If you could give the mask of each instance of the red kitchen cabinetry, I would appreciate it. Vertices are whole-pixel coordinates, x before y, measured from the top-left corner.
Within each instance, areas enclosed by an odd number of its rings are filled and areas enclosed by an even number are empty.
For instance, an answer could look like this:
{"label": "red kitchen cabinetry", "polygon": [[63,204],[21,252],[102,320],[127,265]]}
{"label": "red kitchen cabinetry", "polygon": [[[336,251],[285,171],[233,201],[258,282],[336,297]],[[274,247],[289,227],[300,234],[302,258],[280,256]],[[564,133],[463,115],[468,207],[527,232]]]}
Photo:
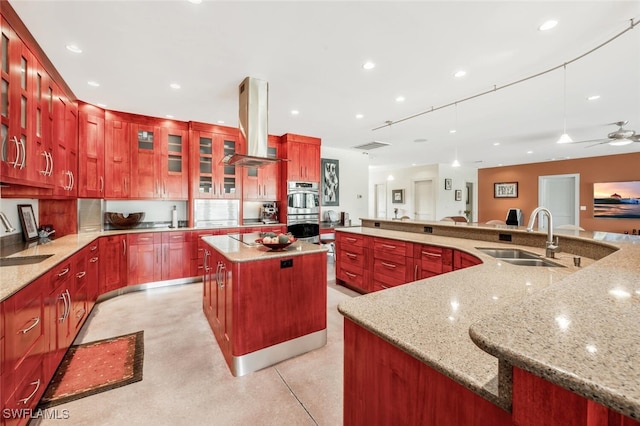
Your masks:
{"label": "red kitchen cabinetry", "polygon": [[99,240],[97,239],[90,244],[86,249],[87,261],[87,275],[86,279],[87,285],[87,311],[90,312],[94,305],[99,295],[99,291],[100,269],[101,265],[100,256],[100,249]]}
{"label": "red kitchen cabinetry", "polygon": [[427,278],[444,273],[453,271],[453,249],[443,247],[421,244],[416,244],[414,257],[416,264],[416,271],[415,280],[420,279]]}
{"label": "red kitchen cabinetry", "polygon": [[77,116],[77,106],[63,95],[57,85],[54,85],[53,97],[53,121],[52,125],[53,143],[53,175],[54,183],[53,196],[57,198],[75,198],[77,195],[77,170],[78,162],[77,151],[78,147],[77,128],[78,123]]}
{"label": "red kitchen cabinetry", "polygon": [[76,279],[74,270],[75,262],[68,258],[68,260],[56,266],[50,273],[50,283],[48,296],[45,301],[48,332],[47,337],[48,352],[46,370],[48,377],[52,376],[63,357],[67,349],[72,342],[75,335],[75,326],[71,324],[76,305],[74,301],[75,293],[74,288]]}
{"label": "red kitchen cabinetry", "polygon": [[134,285],[162,280],[162,249],[161,245],[162,237],[160,233],[141,233],[139,234],[132,234],[128,235],[129,254],[128,257],[128,285]]}
{"label": "red kitchen cabinetry", "polygon": [[335,250],[337,254],[336,259],[336,277],[338,281],[347,286],[361,292],[369,292],[375,290],[370,278],[370,267],[368,261],[369,249],[365,244],[366,237],[362,235],[336,232]]}
{"label": "red kitchen cabinetry", "polygon": [[147,124],[130,123],[131,135],[131,167],[133,172],[131,174],[131,197],[138,199],[152,199],[160,197],[162,193],[161,185],[157,168],[157,161],[156,156],[161,156],[160,141],[160,128],[151,123]]}
{"label": "red kitchen cabinetry", "polygon": [[105,111],[105,186],[104,197],[108,199],[128,199],[131,193],[131,182],[130,171],[131,167],[130,156],[130,132],[129,123],[124,115],[107,111]]}
{"label": "red kitchen cabinetry", "polygon": [[159,178],[161,193],[159,198],[175,200],[188,200],[188,183],[189,185],[188,162],[189,154],[188,147],[189,143],[188,134],[188,127],[187,123],[181,123],[170,121],[164,121],[160,133],[161,154],[158,159]]}
{"label": "red kitchen cabinetry", "polygon": [[192,176],[191,181],[191,198],[225,198],[242,199],[241,185],[242,175],[241,168],[231,165],[225,164],[224,158],[243,151],[239,141],[238,130],[225,127],[209,125],[202,123],[191,122],[189,135],[190,143],[190,160]]}
{"label": "red kitchen cabinetry", "polygon": [[[242,167],[243,179],[243,200],[269,201],[278,201],[278,183],[280,162],[260,167]],[[279,146],[279,138],[270,136],[267,151],[267,157],[272,158],[278,158]]]}
{"label": "red kitchen cabinetry", "polygon": [[458,250],[454,250],[453,255],[453,266],[454,270],[462,269],[468,267],[477,265],[483,263],[480,259],[468,253]]}
{"label": "red kitchen cabinetry", "polygon": [[373,238],[369,237],[365,243],[366,246],[373,247],[372,252],[372,259],[371,272],[373,279],[373,290],[375,291],[407,283],[414,280],[413,265],[413,244],[408,242],[401,241],[382,238]]}
{"label": "red kitchen cabinetry", "polygon": [[105,113],[103,109],[94,106],[80,101],[78,109],[78,197],[85,198],[103,198],[105,194]]}
{"label": "red kitchen cabinetry", "polygon": [[163,232],[161,237],[162,245],[162,267],[161,280],[168,280],[191,277],[190,264],[186,259],[190,259],[191,251],[192,253],[190,234],[189,232]]}
{"label": "red kitchen cabinetry", "polygon": [[99,286],[99,294],[107,293],[127,285],[128,275],[127,261],[128,257],[127,235],[114,235],[99,238],[99,249],[102,261],[99,266],[100,275]]}
{"label": "red kitchen cabinetry", "polygon": [[[320,149],[321,139],[293,134],[286,134],[281,137],[281,142],[283,149],[283,155],[288,161],[283,163],[285,180],[284,185],[285,189],[283,193],[286,193],[286,180],[320,182]],[[281,188],[284,186],[281,182]]]}

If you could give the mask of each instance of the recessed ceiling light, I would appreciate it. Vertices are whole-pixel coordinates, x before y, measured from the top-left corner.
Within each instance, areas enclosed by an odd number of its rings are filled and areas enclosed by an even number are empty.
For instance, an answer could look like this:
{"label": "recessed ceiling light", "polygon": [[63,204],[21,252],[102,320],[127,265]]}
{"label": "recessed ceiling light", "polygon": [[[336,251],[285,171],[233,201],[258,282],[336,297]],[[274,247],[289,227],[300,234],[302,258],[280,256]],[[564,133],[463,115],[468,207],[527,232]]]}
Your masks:
{"label": "recessed ceiling light", "polygon": [[170,86],[172,89],[179,89],[181,88],[180,84],[176,83],[171,83]]}
{"label": "recessed ceiling light", "polygon": [[530,154],[534,153],[532,152],[534,151],[528,151],[525,153]]}
{"label": "recessed ceiling light", "polygon": [[356,117],[358,119],[360,119],[364,117],[363,114],[356,114],[355,118]]}
{"label": "recessed ceiling light", "polygon": [[541,31],[546,31],[551,29],[558,25],[558,21],[552,20],[548,20],[539,26],[538,29]]}
{"label": "recessed ceiling light", "polygon": [[452,129],[448,131],[450,132],[448,133],[453,134],[457,132],[457,130],[453,129]]}
{"label": "recessed ceiling light", "polygon": [[600,95],[593,95],[588,97],[587,96],[587,100],[591,101],[596,100],[600,98]]}
{"label": "recessed ceiling light", "polygon": [[108,105],[101,103],[95,104],[99,107],[104,108]]}
{"label": "recessed ceiling light", "polygon": [[299,113],[299,111],[297,110],[292,110],[291,113],[293,115],[298,115]]}
{"label": "recessed ceiling light", "polygon": [[201,4],[202,2],[202,0],[186,0],[189,2],[193,4]]}
{"label": "recessed ceiling light", "polygon": [[82,49],[80,49],[77,45],[73,44],[70,44],[66,45],[67,50],[71,51],[69,52],[78,53],[76,54],[82,53]]}
{"label": "recessed ceiling light", "polygon": [[169,114],[168,115],[167,113],[166,118],[171,118],[169,119],[174,118],[174,116]]}
{"label": "recessed ceiling light", "polygon": [[101,85],[98,82],[94,81],[88,81],[88,83],[87,84],[93,87],[98,87]]}
{"label": "recessed ceiling light", "polygon": [[374,68],[375,68],[375,63],[371,62],[372,61],[367,61],[361,66],[366,70],[370,70]]}
{"label": "recessed ceiling light", "polygon": [[395,99],[397,103],[398,102],[401,102],[405,101],[405,97],[401,96],[399,96]]}
{"label": "recessed ceiling light", "polygon": [[495,146],[499,146],[500,144],[500,142],[494,142],[493,145]]}
{"label": "recessed ceiling light", "polygon": [[226,122],[223,120],[218,120],[217,123],[219,124],[223,124]]}
{"label": "recessed ceiling light", "polygon": [[462,70],[460,70],[454,73],[454,77],[458,78],[462,77],[466,75],[466,71]]}

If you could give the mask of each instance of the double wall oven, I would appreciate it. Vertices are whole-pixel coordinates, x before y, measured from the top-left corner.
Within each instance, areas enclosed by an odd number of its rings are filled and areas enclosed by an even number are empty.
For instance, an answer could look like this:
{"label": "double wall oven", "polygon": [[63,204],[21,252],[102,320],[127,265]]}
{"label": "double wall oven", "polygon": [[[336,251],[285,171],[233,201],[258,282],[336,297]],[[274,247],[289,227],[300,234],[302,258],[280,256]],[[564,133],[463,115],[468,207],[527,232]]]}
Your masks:
{"label": "double wall oven", "polygon": [[312,182],[289,181],[287,195],[287,230],[297,239],[315,243],[319,243],[319,215],[320,207],[318,182]]}

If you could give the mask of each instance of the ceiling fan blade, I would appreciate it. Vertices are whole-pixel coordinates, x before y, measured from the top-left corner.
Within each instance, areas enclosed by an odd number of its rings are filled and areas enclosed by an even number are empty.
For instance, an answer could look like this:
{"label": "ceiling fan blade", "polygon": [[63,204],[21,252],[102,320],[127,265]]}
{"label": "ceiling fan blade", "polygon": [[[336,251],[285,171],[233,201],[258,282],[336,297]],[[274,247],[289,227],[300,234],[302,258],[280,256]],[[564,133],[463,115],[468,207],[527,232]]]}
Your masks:
{"label": "ceiling fan blade", "polygon": [[587,140],[581,141],[576,141],[569,143],[568,144],[568,145],[573,144],[590,143],[597,142],[595,145],[604,143],[608,143],[611,139],[606,139],[600,138],[598,139]]}

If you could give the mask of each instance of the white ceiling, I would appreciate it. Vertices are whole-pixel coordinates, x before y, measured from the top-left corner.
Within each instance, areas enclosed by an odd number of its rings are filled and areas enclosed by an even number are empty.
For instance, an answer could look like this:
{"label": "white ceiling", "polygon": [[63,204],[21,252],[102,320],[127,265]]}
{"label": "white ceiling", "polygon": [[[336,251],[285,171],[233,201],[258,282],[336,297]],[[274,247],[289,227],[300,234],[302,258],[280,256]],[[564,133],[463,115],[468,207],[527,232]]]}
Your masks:
{"label": "white ceiling", "polygon": [[[178,119],[237,125],[237,87],[244,77],[251,76],[269,81],[269,133],[279,135],[289,132],[320,137],[324,146],[348,149],[375,140],[390,142],[391,146],[369,151],[370,165],[377,167],[406,167],[415,164],[451,163],[456,155],[463,165],[480,168],[640,151],[640,142],[621,147],[555,144],[563,129],[563,68],[496,92],[375,131],[376,127],[498,87],[558,66],[584,54],[640,20],[640,1],[411,1],[206,1],[198,5],[182,0],[163,1],[13,0],[9,1],[78,98],[91,103],[103,103],[110,109],[161,117],[171,114]],[[611,43],[566,67],[566,127],[573,140],[599,139],[617,128],[606,123],[628,119],[628,127],[640,133],[640,24]],[[557,27],[545,33],[536,28],[549,18],[560,22]],[[84,52],[75,55],[64,48],[69,43],[77,44]],[[367,72],[361,66],[367,59],[376,63],[376,68]],[[457,79],[452,76],[459,69],[467,70],[467,76]],[[173,81],[182,85],[178,91],[168,87]],[[601,95],[598,101],[587,101],[588,95]],[[100,88],[87,85],[88,80],[100,82]],[[400,95],[407,99],[400,104],[394,100]]]}

